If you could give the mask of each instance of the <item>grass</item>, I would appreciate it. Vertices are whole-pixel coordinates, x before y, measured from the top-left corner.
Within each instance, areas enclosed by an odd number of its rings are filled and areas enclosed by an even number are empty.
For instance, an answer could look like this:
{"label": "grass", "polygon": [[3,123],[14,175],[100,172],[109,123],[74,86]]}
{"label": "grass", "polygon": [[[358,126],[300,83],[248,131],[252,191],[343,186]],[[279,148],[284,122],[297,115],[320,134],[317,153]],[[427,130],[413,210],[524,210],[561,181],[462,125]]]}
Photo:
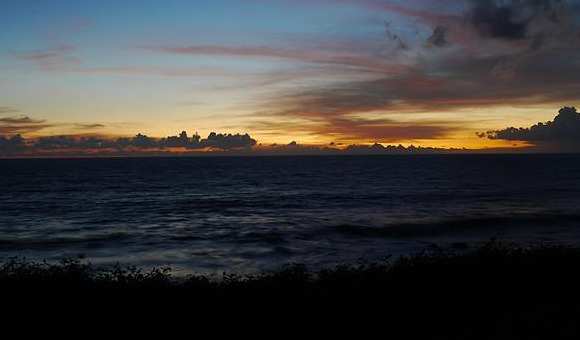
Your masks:
{"label": "grass", "polygon": [[0,304],[2,312],[0,332],[13,338],[35,336],[127,338],[183,336],[193,338],[204,336],[247,336],[272,338],[314,336],[330,337],[344,335],[359,338],[376,337],[397,339],[422,337],[428,339],[580,339],[580,249],[556,247],[539,247],[531,249],[516,249],[490,242],[474,251],[462,255],[441,253],[414,256],[386,262],[370,263],[313,271],[300,264],[292,264],[275,271],[253,276],[223,275],[222,280],[214,281],[202,276],[173,279],[168,268],[148,270],[116,267],[97,268],[75,259],[65,260],[57,264],[12,259],[0,265]]}

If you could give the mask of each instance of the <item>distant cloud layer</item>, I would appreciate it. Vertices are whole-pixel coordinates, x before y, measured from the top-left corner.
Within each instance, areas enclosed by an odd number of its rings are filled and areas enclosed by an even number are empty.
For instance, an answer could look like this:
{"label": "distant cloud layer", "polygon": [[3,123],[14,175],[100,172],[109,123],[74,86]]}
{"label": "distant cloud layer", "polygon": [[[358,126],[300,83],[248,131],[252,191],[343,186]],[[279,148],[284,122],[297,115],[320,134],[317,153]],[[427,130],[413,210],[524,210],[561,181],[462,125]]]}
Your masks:
{"label": "distant cloud layer", "polygon": [[212,132],[204,139],[197,135],[189,137],[185,131],[178,135],[161,138],[152,138],[139,134],[131,138],[108,139],[93,137],[48,136],[32,140],[25,139],[20,135],[15,135],[11,137],[0,135],[0,157],[11,157],[94,156],[114,156],[187,155],[368,155],[391,154],[423,154],[465,152],[465,149],[447,149],[411,146],[407,147],[391,145],[384,146],[377,143],[373,145],[349,145],[345,147],[338,147],[334,142],[325,147],[306,145],[301,145],[295,141],[282,145],[273,144],[268,146],[258,145],[256,140],[252,138],[247,134],[223,134]]}
{"label": "distant cloud layer", "polygon": [[180,148],[192,150],[208,149],[213,150],[233,150],[253,147],[257,142],[247,134],[220,134],[213,132],[209,134],[207,138],[203,139],[197,134],[190,138],[184,130],[180,135],[163,138],[151,138],[145,135],[139,134],[131,138],[108,139],[93,137],[82,137],[78,138],[67,136],[48,136],[29,141],[24,139],[18,134],[11,137],[0,136],[0,153],[9,154],[37,153],[47,151],[60,151],[64,152],[90,150],[96,152],[105,150],[116,151],[163,150],[163,149]]}
{"label": "distant cloud layer", "polygon": [[571,148],[574,149],[580,149],[580,115],[575,107],[565,107],[560,109],[558,115],[551,121],[544,123],[539,123],[528,128],[521,128],[510,127],[502,130],[490,131],[486,133],[479,134],[480,137],[486,137],[490,139],[513,140],[530,142],[539,145],[548,144],[565,149]]}

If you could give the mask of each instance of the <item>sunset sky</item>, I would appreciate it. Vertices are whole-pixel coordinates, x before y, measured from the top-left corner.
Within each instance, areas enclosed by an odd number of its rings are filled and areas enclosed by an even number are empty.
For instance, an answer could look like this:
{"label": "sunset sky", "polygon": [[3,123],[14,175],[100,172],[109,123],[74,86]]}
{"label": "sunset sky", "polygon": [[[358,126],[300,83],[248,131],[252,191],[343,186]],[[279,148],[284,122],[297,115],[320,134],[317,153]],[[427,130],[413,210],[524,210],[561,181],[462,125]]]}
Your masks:
{"label": "sunset sky", "polygon": [[513,127],[522,127],[553,120],[562,106],[580,106],[580,1],[523,0],[491,1],[463,0],[411,1],[385,0],[132,0],[0,0],[0,136],[20,134],[26,139],[58,135],[112,138],[141,134],[156,137],[198,132],[204,139],[210,132],[247,134],[264,145],[294,141],[306,145],[340,145],[378,143],[478,149],[529,145],[534,140],[510,140],[486,137],[481,133]]}

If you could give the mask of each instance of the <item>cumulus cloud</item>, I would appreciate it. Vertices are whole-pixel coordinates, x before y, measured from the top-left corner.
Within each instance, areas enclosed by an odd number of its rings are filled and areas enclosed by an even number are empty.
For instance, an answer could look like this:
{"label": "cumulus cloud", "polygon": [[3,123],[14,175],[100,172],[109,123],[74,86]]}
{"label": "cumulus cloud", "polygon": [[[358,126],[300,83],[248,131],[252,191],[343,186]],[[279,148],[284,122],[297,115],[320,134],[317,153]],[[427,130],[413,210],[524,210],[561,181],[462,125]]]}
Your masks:
{"label": "cumulus cloud", "polygon": [[129,138],[125,137],[114,139],[92,137],[46,136],[35,139],[25,139],[19,135],[9,137],[0,135],[0,157],[35,157],[42,156],[46,157],[67,155],[71,157],[80,156],[130,156],[173,155],[177,153],[185,155],[362,155],[447,153],[465,152],[465,149],[449,149],[425,147],[385,145],[377,143],[373,145],[351,145],[344,147],[339,143],[331,143],[327,146],[303,145],[295,141],[285,144],[274,144],[267,146],[258,145],[256,141],[247,134],[230,134],[210,133],[207,138],[202,138],[196,134],[189,137],[185,131],[178,135],[161,138],[152,138],[142,134]]}
{"label": "cumulus cloud", "polygon": [[107,148],[118,147],[119,145],[116,141],[108,140],[95,137],[85,137],[77,138],[66,136],[45,136],[37,139],[34,143],[30,145],[30,149],[35,150],[55,150],[78,149],[103,149]]}
{"label": "cumulus cloud", "polygon": [[0,135],[0,152],[7,153],[12,153],[22,151],[26,147],[24,143],[24,139],[20,135],[16,135],[11,137],[7,137]]}
{"label": "cumulus cloud", "polygon": [[556,147],[576,147],[580,149],[580,115],[575,107],[565,107],[560,109],[558,114],[553,121],[549,121],[544,123],[541,122],[528,128],[521,128],[510,127],[502,130],[490,131],[486,133],[478,133],[478,137],[486,137],[490,139],[513,140],[530,142],[538,145],[547,144]]}
{"label": "cumulus cloud", "polygon": [[350,145],[345,148],[343,152],[345,154],[362,155],[371,154],[428,154],[439,153],[460,152],[465,150],[459,149],[446,149],[427,147],[416,147],[413,145],[408,146],[410,147],[405,147],[401,145],[389,145],[385,146],[379,143],[375,143],[372,145]]}
{"label": "cumulus cloud", "polygon": [[464,149],[450,149],[427,147],[416,147],[412,145],[405,147],[401,145],[384,145],[377,143],[371,145],[353,144],[343,147],[337,147],[341,144],[331,143],[325,147],[298,144],[295,140],[289,143],[281,145],[277,144],[273,144],[268,147],[253,149],[247,154],[258,155],[382,155],[405,154],[432,154],[455,153],[462,153],[467,151]]}
{"label": "cumulus cloud", "polygon": [[530,39],[536,45],[546,38],[552,28],[563,22],[567,13],[565,0],[471,0],[472,5],[471,9],[467,13],[466,18],[479,34],[485,37],[518,40]]}
{"label": "cumulus cloud", "polygon": [[250,137],[247,133],[242,135],[240,134],[218,134],[213,132],[204,140],[200,140],[200,146],[213,148],[224,149],[245,148],[250,147],[256,145],[256,140]]}
{"label": "cumulus cloud", "polygon": [[70,152],[95,151],[127,152],[145,150],[170,150],[174,148],[181,148],[187,150],[199,150],[203,149],[218,150],[237,150],[253,147],[258,143],[247,134],[226,134],[211,132],[207,138],[201,138],[197,133],[190,138],[185,131],[176,136],[170,136],[163,138],[154,138],[139,134],[131,138],[123,137],[115,139],[100,138],[91,136],[84,137],[62,136],[44,136],[34,140],[25,140],[19,134],[12,137],[0,136],[0,149],[5,153],[32,153],[48,151]]}
{"label": "cumulus cloud", "polygon": [[226,134],[211,132],[207,138],[203,139],[197,134],[189,137],[186,131],[182,131],[178,136],[170,136],[160,139],[150,138],[144,135],[140,134],[131,139],[119,139],[121,146],[133,146],[141,148],[168,148],[175,147],[191,149],[201,149],[206,148],[228,150],[240,148],[246,148],[251,147],[257,144],[256,140],[251,138],[249,134]]}

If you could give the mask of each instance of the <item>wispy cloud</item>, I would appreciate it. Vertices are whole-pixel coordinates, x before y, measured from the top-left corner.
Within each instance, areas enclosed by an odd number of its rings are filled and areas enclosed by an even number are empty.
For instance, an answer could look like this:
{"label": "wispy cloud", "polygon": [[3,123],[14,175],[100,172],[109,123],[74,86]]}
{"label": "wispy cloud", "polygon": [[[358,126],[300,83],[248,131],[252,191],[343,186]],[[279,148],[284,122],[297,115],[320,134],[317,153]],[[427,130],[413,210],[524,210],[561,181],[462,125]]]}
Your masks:
{"label": "wispy cloud", "polygon": [[2,106],[0,106],[0,114],[13,113],[18,112],[18,110],[13,108]]}
{"label": "wispy cloud", "polygon": [[[52,126],[51,124],[47,124],[45,120],[39,120],[33,119],[27,116],[22,116],[18,117],[0,117],[0,134],[12,135],[17,134],[35,132],[39,131]],[[14,110],[7,110],[3,112],[14,112]]]}
{"label": "wispy cloud", "polygon": [[209,67],[173,67],[169,66],[159,67],[133,66],[126,67],[117,67],[95,68],[78,68],[71,71],[77,74],[94,75],[138,75],[151,76],[174,77],[199,77],[222,76],[239,73],[238,71],[225,68]]}
{"label": "wispy cloud", "polygon": [[8,135],[21,134],[35,132],[40,131],[49,127],[53,126],[49,124],[5,124],[7,125],[1,124],[0,127],[0,134]]}
{"label": "wispy cloud", "polygon": [[315,134],[319,134],[330,135],[334,134],[338,136],[338,140],[372,140],[384,142],[395,142],[403,140],[432,139],[442,138],[448,135],[454,128],[443,124],[425,123],[407,123],[399,122],[383,119],[361,119],[337,118],[327,120],[323,125],[316,130]]}
{"label": "wispy cloud", "polygon": [[106,125],[97,123],[95,124],[83,124],[78,123],[74,124],[75,128],[86,130],[101,129],[106,127]]}
{"label": "wispy cloud", "polygon": [[377,71],[393,73],[400,73],[405,72],[406,66],[391,62],[387,60],[345,52],[342,55],[336,51],[320,51],[309,49],[284,49],[273,47],[253,47],[255,46],[241,47],[211,46],[205,45],[193,45],[191,46],[136,46],[135,48],[139,49],[173,54],[188,55],[210,55],[240,57],[249,57],[272,58],[286,59],[303,62],[341,65],[351,67],[355,67]]}
{"label": "wispy cloud", "polygon": [[[429,122],[398,122],[388,119],[389,114],[450,111],[464,108],[502,106],[507,104],[556,103],[578,99],[579,87],[577,69],[577,57],[580,53],[580,36],[576,12],[563,1],[491,1],[459,0],[437,2],[421,1],[408,5],[398,1],[358,1],[345,0],[331,3],[346,4],[397,15],[431,32],[421,39],[405,37],[396,27],[403,21],[386,22],[384,40],[376,42],[376,46],[353,49],[346,43],[342,51],[331,44],[321,43],[318,48],[299,43],[283,48],[272,46],[230,46],[196,45],[136,46],[137,49],[180,55],[208,55],[250,58],[273,58],[307,63],[331,65],[339,69],[355,68],[368,72],[365,79],[346,77],[342,80],[323,84],[315,82],[298,90],[282,90],[253,102],[259,107],[254,115],[289,120],[306,120],[312,123],[300,124],[306,133],[324,135],[341,135],[347,138],[374,138],[388,141],[444,138],[454,131],[452,125]],[[370,112],[382,113],[384,118],[371,120],[351,117],[353,115]],[[404,50],[402,55],[389,53],[391,48]],[[264,86],[271,84],[270,79],[256,83]],[[279,79],[285,81],[293,78],[287,75]],[[258,123],[255,127],[265,129],[264,123]],[[266,128],[276,130],[274,125]]]}
{"label": "wispy cloud", "polygon": [[43,49],[11,52],[6,54],[7,57],[36,65],[41,70],[47,71],[58,70],[66,70],[76,65],[80,65],[83,61],[82,59],[74,55],[76,48],[70,45],[60,44]]}
{"label": "wispy cloud", "polygon": [[10,117],[0,118],[0,124],[4,123],[5,124],[36,124],[43,123],[46,121],[44,120],[35,120],[27,116],[24,116],[20,117]]}
{"label": "wispy cloud", "polygon": [[70,21],[61,23],[50,28],[49,28],[45,34],[45,37],[48,41],[57,42],[61,41],[66,38],[70,35],[86,29],[94,25],[95,25],[95,21],[85,16],[81,16]]}
{"label": "wispy cloud", "polygon": [[[404,7],[386,1],[364,2],[360,5],[375,7],[420,19],[426,27],[433,26],[432,34],[424,41],[409,46],[404,38],[395,37],[413,52],[398,60],[400,65],[405,65],[405,71],[398,74],[376,72],[377,79],[337,82],[333,84],[315,85],[299,90],[282,91],[269,98],[263,98],[266,103],[260,112],[263,116],[307,119],[318,123],[312,133],[328,133],[345,134],[360,138],[365,135],[388,140],[400,138],[443,138],[450,130],[449,125],[441,126],[427,122],[405,123],[390,122],[388,118],[391,113],[437,112],[479,107],[483,110],[487,107],[523,104],[560,103],[579,99],[580,86],[577,60],[580,55],[580,34],[578,14],[561,1],[485,1],[463,0],[465,11],[452,15]],[[385,120],[373,121],[353,119],[352,115],[371,112],[381,113]],[[389,58],[383,55],[374,55],[376,61]],[[387,38],[394,39],[388,31]]]}

